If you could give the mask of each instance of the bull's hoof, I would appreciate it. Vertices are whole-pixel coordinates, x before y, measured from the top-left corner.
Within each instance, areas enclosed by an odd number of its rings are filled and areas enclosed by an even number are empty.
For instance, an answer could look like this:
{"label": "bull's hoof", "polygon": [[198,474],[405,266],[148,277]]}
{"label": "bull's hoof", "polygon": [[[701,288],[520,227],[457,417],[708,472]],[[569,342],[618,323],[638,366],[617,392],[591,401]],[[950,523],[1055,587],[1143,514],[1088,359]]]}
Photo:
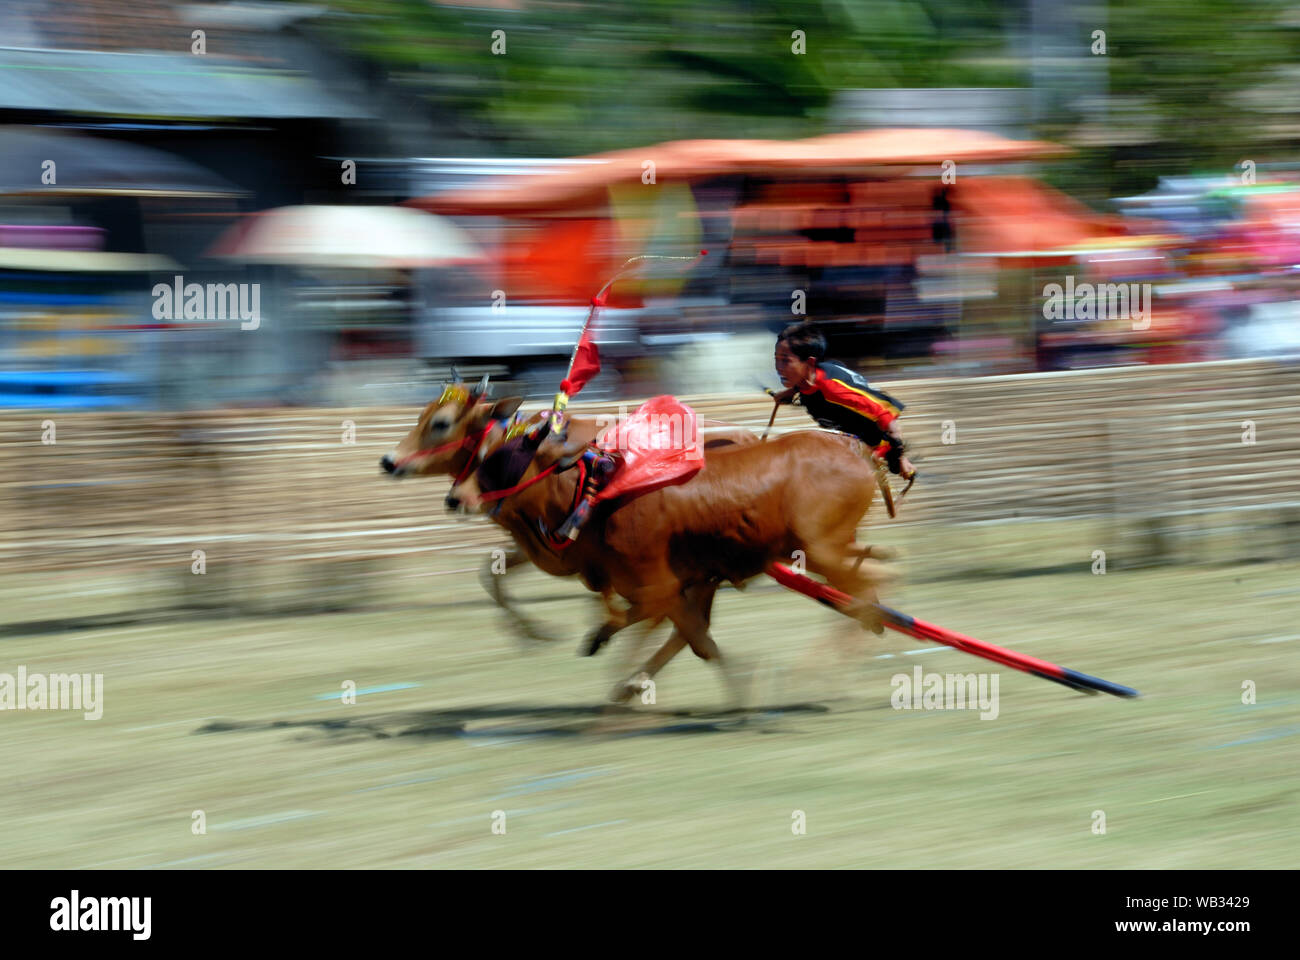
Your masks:
{"label": "bull's hoof", "polygon": [[642,692],[648,686],[650,679],[648,673],[642,672],[615,685],[609,696],[610,703],[625,703]]}
{"label": "bull's hoof", "polygon": [[625,681],[621,681],[612,689],[608,697],[609,702],[613,704],[622,704],[630,701],[637,691],[633,688]]}
{"label": "bull's hoof", "polygon": [[842,613],[856,620],[866,629],[878,636],[884,634],[884,626],[879,614],[872,604],[859,601],[855,601],[843,608]]}
{"label": "bull's hoof", "polygon": [[584,640],[579,652],[581,656],[587,657],[595,655],[610,639],[610,635],[608,631],[602,628],[598,628]]}
{"label": "bull's hoof", "polygon": [[877,636],[883,635],[885,631],[884,625],[881,619],[877,613],[870,605],[866,605],[865,610],[858,614],[856,618],[863,627]]}

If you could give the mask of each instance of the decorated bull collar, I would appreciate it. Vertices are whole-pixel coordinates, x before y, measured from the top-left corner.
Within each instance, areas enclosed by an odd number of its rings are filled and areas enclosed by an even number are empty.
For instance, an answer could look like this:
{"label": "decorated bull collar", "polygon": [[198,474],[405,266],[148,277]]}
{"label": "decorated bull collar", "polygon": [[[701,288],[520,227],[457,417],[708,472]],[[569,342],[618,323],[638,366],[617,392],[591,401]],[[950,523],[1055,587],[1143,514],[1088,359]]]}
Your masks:
{"label": "decorated bull collar", "polygon": [[545,410],[526,416],[518,412],[512,417],[499,421],[505,431],[504,441],[508,441],[540,428],[547,422],[547,418],[553,416],[553,411]]}
{"label": "decorated bull collar", "polygon": [[505,431],[504,439],[508,441],[520,436],[527,429],[528,423],[528,418],[517,412],[513,416],[505,418],[500,421],[502,427]]}

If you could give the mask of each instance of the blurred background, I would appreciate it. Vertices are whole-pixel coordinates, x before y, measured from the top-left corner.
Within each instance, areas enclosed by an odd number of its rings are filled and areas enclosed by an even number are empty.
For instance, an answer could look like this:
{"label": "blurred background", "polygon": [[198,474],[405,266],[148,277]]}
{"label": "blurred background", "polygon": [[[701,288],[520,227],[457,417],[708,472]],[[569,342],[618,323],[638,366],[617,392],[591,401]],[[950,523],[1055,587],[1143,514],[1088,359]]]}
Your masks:
{"label": "blurred background", "polygon": [[[805,317],[823,323],[831,353],[907,402],[903,426],[923,478],[881,538],[903,548],[919,614],[979,635],[1006,606],[1037,609],[1032,635],[1072,608],[1079,628],[1058,635],[1074,666],[1144,688],[1162,674],[1140,656],[1146,640],[1212,628],[1178,618],[1208,594],[1244,612],[1263,643],[1283,619],[1300,545],[1300,375],[1300,15],[1291,3],[1142,0],[1074,6],[1041,0],[914,2],[407,0],[182,3],[171,0],[9,0],[0,6],[0,568],[5,632],[41,650],[104,650],[151,676],[121,630],[179,629],[235,659],[283,634],[282,654],[334,637],[340,663],[363,635],[419,649],[476,625],[498,640],[502,630],[471,577],[502,539],[489,524],[446,521],[440,482],[381,485],[377,465],[454,372],[543,406],[562,380],[592,297],[630,256],[667,256],[621,278],[594,324],[604,366],[572,409],[599,412],[669,391],[702,412],[763,429],[776,331]],[[1053,312],[1052,288],[1135,283],[1151,297],[1143,318]],[[1137,577],[1104,602],[1078,594],[1098,551]],[[1111,661],[1089,662],[1089,620],[1108,606]],[[488,689],[499,650],[485,639],[462,695]],[[162,672],[141,692],[193,714]],[[362,619],[291,626],[273,618],[342,610]],[[212,691],[207,713],[266,709]],[[533,587],[577,603],[575,585],[536,576]],[[1143,621],[1142,604],[1164,589],[1179,602]],[[1206,689],[1222,678],[1208,659],[1186,676]],[[1024,575],[1036,575],[1036,601],[1003,580]],[[777,431],[811,426],[797,409],[779,416]],[[430,588],[455,596],[427,622]],[[1253,569],[1257,596],[1224,573]],[[1255,650],[1263,672],[1286,647]],[[459,671],[459,659],[411,669]]]}
{"label": "blurred background", "polygon": [[[114,409],[420,402],[452,361],[468,376],[489,372],[539,397],[554,392],[592,295],[628,256],[711,251],[700,264],[620,281],[598,331],[610,362],[591,395],[749,388],[766,369],[771,335],[799,311],[826,324],[834,354],[875,374],[941,376],[1269,356],[1297,351],[1291,293],[1300,215],[1294,147],[1300,134],[1295,63],[1300,21],[1287,4],[1148,3],[1065,10],[1040,2],[575,4],[493,2],[185,3],[14,0],[1,12],[0,117],[5,133],[0,163],[0,349],[4,405]],[[1152,283],[1151,328],[1135,332],[1128,320],[1043,319],[1043,288],[1069,274],[1083,282]],[[181,274],[185,283],[259,283],[262,326],[255,334],[196,310],[159,318],[153,288]],[[402,203],[428,217],[398,221],[390,208]],[[370,215],[301,207],[380,207]]]}

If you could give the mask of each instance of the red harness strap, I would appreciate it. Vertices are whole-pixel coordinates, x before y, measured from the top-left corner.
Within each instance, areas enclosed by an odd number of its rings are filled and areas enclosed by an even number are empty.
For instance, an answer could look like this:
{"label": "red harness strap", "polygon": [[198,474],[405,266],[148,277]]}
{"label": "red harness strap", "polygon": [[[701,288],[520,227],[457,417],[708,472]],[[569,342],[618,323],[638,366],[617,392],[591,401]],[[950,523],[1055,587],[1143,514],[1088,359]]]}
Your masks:
{"label": "red harness strap", "polygon": [[473,446],[470,456],[465,467],[457,477],[453,483],[460,483],[468,476],[469,470],[479,449],[496,422],[492,421],[476,434],[468,435],[461,440],[431,448],[426,448],[401,458],[396,462],[395,467],[401,467],[418,458],[435,455],[449,450],[464,449]]}
{"label": "red harness strap", "polygon": [[[570,515],[577,509],[582,497],[584,488],[586,484],[587,472],[585,460],[579,459],[576,464],[579,470],[579,476],[575,486],[574,499],[569,511]],[[559,537],[542,527],[542,531],[546,536],[552,548],[558,551],[566,548],[576,541],[567,537]]]}
{"label": "red harness strap", "polygon": [[557,464],[552,464],[551,466],[541,471],[529,480],[518,483],[511,487],[501,490],[485,492],[479,495],[481,501],[494,501],[518,493],[545,478],[556,470]]}
{"label": "red harness strap", "polygon": [[486,427],[479,433],[464,467],[452,482],[453,487],[464,481],[472,471],[480,449],[495,424],[490,421]]}
{"label": "red harness strap", "polygon": [[[480,500],[489,502],[503,499],[529,487],[555,472],[558,466],[558,461],[526,481],[523,481],[503,490],[485,492],[480,495]],[[580,472],[575,489],[574,501],[569,513],[576,509],[581,498],[586,479],[586,464],[580,460],[576,462]],[[552,548],[558,551],[570,546],[574,541],[564,538],[558,538],[542,526],[542,531]]]}

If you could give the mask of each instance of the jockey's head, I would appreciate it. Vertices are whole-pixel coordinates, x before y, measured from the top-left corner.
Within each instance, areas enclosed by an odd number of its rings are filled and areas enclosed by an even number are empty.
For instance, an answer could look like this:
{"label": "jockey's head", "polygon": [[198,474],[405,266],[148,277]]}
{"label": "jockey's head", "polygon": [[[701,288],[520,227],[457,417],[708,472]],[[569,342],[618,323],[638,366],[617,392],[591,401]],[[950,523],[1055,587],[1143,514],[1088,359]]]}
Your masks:
{"label": "jockey's head", "polygon": [[815,383],[817,365],[825,357],[826,345],[824,336],[811,320],[787,326],[778,337],[775,350],[775,366],[782,383],[786,388]]}

